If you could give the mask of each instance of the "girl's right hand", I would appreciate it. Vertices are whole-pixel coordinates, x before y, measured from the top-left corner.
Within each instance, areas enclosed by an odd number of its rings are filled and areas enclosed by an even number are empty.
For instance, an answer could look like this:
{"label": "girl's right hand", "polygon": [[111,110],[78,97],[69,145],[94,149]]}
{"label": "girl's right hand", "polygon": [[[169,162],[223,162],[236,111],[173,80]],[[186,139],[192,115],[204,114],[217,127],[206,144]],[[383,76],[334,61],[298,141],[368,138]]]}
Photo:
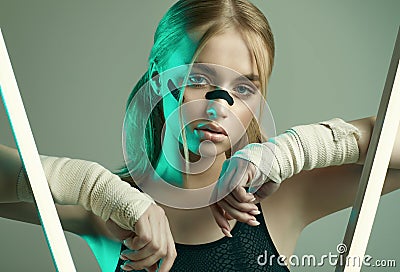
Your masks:
{"label": "girl's right hand", "polygon": [[[269,195],[273,193],[278,189],[280,184],[270,181],[263,184],[264,180],[262,175],[257,175],[257,171],[261,173],[254,164],[241,158],[233,157],[224,162],[218,183],[213,195],[213,199],[220,199],[220,200],[210,206],[216,222],[226,236],[231,237],[230,230],[230,226],[228,220],[236,219],[238,221],[246,223],[251,226],[256,226],[260,224],[257,220],[255,216],[260,213],[256,204]],[[247,184],[254,184],[256,186],[246,189]],[[221,199],[218,194],[226,194],[226,192],[230,192]]]}
{"label": "girl's right hand", "polygon": [[151,204],[145,212],[135,224],[135,232],[126,230],[121,228],[111,220],[107,221],[108,229],[119,239],[124,242],[125,246],[130,249],[122,252],[120,258],[126,261],[121,268],[127,271],[145,269],[150,272],[166,272],[170,270],[177,255],[173,238],[170,229],[168,220],[163,209],[159,206],[155,204]]}

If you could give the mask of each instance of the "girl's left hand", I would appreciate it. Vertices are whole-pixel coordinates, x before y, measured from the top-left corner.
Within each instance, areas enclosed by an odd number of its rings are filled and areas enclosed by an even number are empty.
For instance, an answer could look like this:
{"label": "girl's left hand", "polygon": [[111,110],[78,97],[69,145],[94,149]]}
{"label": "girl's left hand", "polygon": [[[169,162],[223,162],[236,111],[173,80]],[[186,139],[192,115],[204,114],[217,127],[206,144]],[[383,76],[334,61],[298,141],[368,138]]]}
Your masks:
{"label": "girl's left hand", "polygon": [[[222,194],[226,196],[210,206],[217,224],[219,225],[226,236],[230,237],[230,226],[228,220],[236,219],[241,222],[245,222],[251,226],[257,226],[259,223],[254,216],[260,214],[258,208],[255,204],[260,202],[264,198],[273,193],[279,188],[279,184],[271,181],[264,183],[263,177],[255,165],[243,159],[234,157],[226,161],[223,166],[220,177],[213,195],[214,199],[220,199]],[[248,193],[246,190],[246,184],[259,184],[253,187],[250,185]]]}
{"label": "girl's left hand", "polygon": [[121,268],[125,271],[140,270],[144,269],[150,272],[166,272],[170,270],[177,255],[173,238],[169,225],[168,219],[163,208],[155,204],[151,204],[135,224],[135,232],[121,228],[113,220],[109,220],[105,223],[108,229],[118,240],[123,241],[127,249],[121,252],[120,259],[125,261]]}

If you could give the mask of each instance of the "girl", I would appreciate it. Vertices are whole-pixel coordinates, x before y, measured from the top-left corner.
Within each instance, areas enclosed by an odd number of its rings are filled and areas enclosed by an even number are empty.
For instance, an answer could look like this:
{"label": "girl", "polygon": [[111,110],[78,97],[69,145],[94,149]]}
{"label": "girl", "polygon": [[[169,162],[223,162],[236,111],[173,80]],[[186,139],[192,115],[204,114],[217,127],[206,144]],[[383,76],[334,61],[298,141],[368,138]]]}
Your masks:
{"label": "girl", "polygon": [[[126,127],[126,154],[127,166],[119,172],[120,177],[139,186],[147,169],[154,168],[154,174],[177,187],[192,189],[205,188],[219,179],[225,160],[232,156],[231,162],[239,166],[238,175],[222,175],[221,185],[231,184],[232,190],[226,190],[210,208],[191,203],[196,209],[177,209],[183,206],[166,205],[165,201],[157,201],[157,190],[150,194],[164,211],[168,220],[178,255],[170,271],[288,271],[287,267],[276,259],[264,266],[258,262],[258,258],[266,249],[269,254],[290,256],[293,252],[298,236],[307,225],[321,217],[350,206],[353,200],[375,118],[370,117],[350,122],[361,133],[351,141],[357,148],[357,154],[347,161],[358,162],[344,165],[300,172],[305,164],[286,175],[268,176],[270,171],[263,169],[264,164],[253,160],[249,154],[258,155],[268,154],[261,146],[256,153],[254,147],[246,145],[243,152],[235,153],[243,145],[238,143],[244,131],[236,128],[244,127],[249,143],[265,143],[268,139],[258,127],[256,115],[254,111],[261,99],[255,90],[266,96],[266,89],[273,64],[274,54],[273,37],[266,19],[258,9],[246,1],[178,1],[166,14],[158,27],[149,60],[149,69],[135,88],[128,102]],[[112,236],[102,220],[84,213],[81,228],[85,223],[92,226],[91,233],[82,236],[88,241],[99,260],[110,260],[105,256],[117,256],[120,252],[120,244],[112,241]],[[141,145],[133,141],[140,141],[129,126],[133,126],[136,119],[141,120],[140,111],[131,105],[136,93],[147,83],[150,91],[160,94],[164,98],[152,111],[145,131],[146,141]],[[154,269],[154,261],[144,257],[144,245],[138,245],[137,240],[128,239],[121,253],[121,260],[116,267],[117,272],[121,264],[124,270]],[[400,187],[393,181],[398,180],[399,150],[395,149],[384,191],[386,193]],[[242,189],[258,174],[261,187],[254,194],[256,201]],[[191,162],[189,168],[193,171],[194,163],[204,158],[208,167],[196,173],[190,172],[183,175],[178,173],[186,170],[186,162]],[[185,165],[174,171],[176,156],[183,154]],[[166,71],[188,64],[181,73],[171,75]],[[287,179],[277,191],[267,198],[261,199],[276,189],[279,179]],[[173,125],[182,122],[182,135],[175,132]],[[144,154],[148,155],[150,164],[140,161]],[[110,226],[114,234],[123,231],[115,226]],[[178,150],[166,146],[177,141]],[[232,173],[234,168],[230,163],[225,173]],[[71,227],[71,231],[82,234],[78,228]],[[277,146],[289,146],[282,142],[276,141]],[[128,146],[132,141],[138,148]],[[317,125],[322,129],[330,126]],[[132,180],[129,174],[137,177]],[[167,126],[163,132],[164,121]]]}

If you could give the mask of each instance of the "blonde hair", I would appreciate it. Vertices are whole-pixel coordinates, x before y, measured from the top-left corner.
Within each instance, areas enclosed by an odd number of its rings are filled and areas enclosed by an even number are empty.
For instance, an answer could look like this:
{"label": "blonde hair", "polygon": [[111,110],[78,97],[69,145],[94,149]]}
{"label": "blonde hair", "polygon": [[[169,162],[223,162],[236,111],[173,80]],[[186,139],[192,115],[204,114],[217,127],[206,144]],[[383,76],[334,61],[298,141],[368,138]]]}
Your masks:
{"label": "blonde hair", "polygon": [[[210,38],[230,28],[240,31],[250,50],[254,55],[260,79],[260,90],[263,96],[266,97],[268,80],[273,68],[275,49],[273,36],[268,22],[264,15],[258,8],[248,1],[244,0],[180,0],[173,5],[161,19],[154,36],[154,44],[150,53],[148,69],[136,85],[130,95],[127,102],[127,113],[132,110],[136,111],[129,113],[132,119],[132,129],[134,128],[135,118],[141,118],[140,109],[129,109],[130,102],[139,89],[155,75],[150,75],[154,65],[162,69],[173,52],[181,39],[190,32],[201,29],[204,33],[200,39],[192,60],[195,60]],[[161,149],[161,132],[164,122],[162,103],[158,103],[150,115],[145,130],[142,149],[138,148],[138,139],[127,139],[126,145],[132,146],[132,150],[136,148],[136,152],[132,152],[130,159],[133,161],[134,169],[129,169],[125,166],[116,172],[120,177],[130,179],[129,171],[142,172],[149,168],[143,161],[143,155],[148,157],[152,166],[156,168]],[[254,117],[246,131],[250,142],[260,142],[264,140],[257,123]],[[129,131],[129,127],[124,128]]]}

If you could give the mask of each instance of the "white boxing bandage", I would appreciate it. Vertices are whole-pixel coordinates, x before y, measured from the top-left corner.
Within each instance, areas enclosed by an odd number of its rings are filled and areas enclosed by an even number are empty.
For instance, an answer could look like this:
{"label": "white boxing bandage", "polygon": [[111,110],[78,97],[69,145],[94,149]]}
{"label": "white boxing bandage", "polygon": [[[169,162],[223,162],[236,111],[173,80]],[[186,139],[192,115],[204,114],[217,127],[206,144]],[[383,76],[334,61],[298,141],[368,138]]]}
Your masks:
{"label": "white boxing bandage", "polygon": [[[335,118],[330,120],[309,125],[302,125],[293,127],[285,131],[284,133],[270,139],[264,143],[253,143],[236,152],[232,157],[242,158],[253,163],[264,177],[261,181],[264,182],[269,179],[277,183],[279,183],[303,170],[308,170],[336,165],[339,165],[358,162],[359,156],[359,150],[357,142],[361,134],[357,128],[339,118]],[[250,184],[253,186],[261,184]],[[255,175],[259,176],[260,172]]]}
{"label": "white boxing bandage", "polygon": [[[139,218],[154,201],[149,195],[141,192],[106,169],[97,163],[82,160],[56,157],[40,156],[41,160],[48,183],[56,204],[73,205],[79,205],[99,216],[105,221],[111,219],[122,228],[134,231],[134,227]],[[22,201],[33,202],[33,195],[30,186],[27,181],[25,175],[20,174],[17,183],[17,197]]]}

